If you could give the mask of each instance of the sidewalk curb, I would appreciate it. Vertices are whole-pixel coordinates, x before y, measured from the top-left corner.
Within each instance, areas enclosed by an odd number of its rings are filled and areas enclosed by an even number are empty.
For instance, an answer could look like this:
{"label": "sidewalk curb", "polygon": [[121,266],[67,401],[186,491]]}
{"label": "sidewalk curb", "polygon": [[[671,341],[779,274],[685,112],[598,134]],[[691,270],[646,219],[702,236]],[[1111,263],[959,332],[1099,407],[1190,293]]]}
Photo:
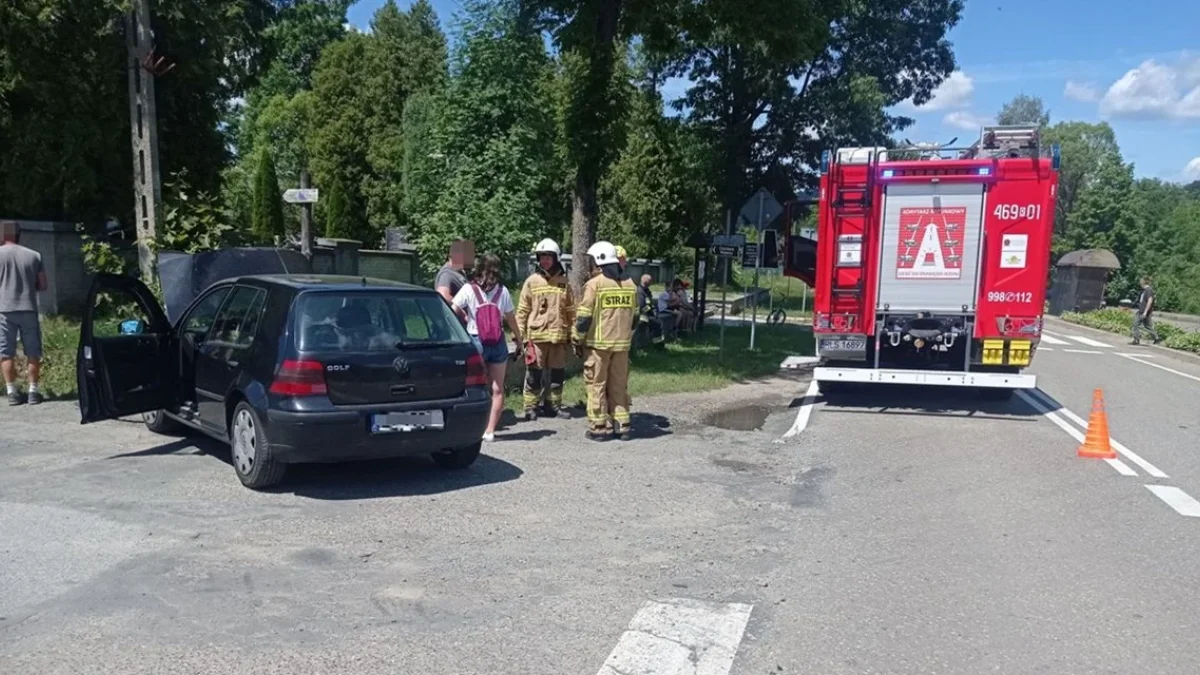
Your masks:
{"label": "sidewalk curb", "polygon": [[[1124,340],[1130,340],[1128,336],[1066,321],[1057,317],[1045,316],[1044,323],[1053,331],[1074,330],[1111,338],[1115,337]],[[1200,354],[1196,354],[1163,346],[1144,343],[1140,347],[1165,355],[1194,364],[1200,365]],[[1134,346],[1125,344],[1121,346],[1133,347]]]}

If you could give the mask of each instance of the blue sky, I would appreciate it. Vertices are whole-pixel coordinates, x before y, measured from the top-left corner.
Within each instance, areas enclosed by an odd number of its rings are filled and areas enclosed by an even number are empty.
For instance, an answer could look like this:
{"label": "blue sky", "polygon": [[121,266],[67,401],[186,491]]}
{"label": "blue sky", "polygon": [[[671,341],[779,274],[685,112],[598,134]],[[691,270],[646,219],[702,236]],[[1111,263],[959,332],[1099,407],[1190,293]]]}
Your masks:
{"label": "blue sky", "polygon": [[[1144,0],[1138,3],[1115,0],[967,0],[963,18],[951,34],[959,69],[941,86],[933,101],[917,110],[903,103],[898,109],[917,120],[917,126],[903,134],[913,141],[946,141],[958,135],[961,142],[973,139],[982,124],[1016,94],[1025,93],[1043,98],[1054,120],[1108,121],[1115,129],[1126,160],[1134,162],[1138,176],[1177,181],[1200,180],[1200,20],[1200,3],[1195,0]],[[385,0],[361,0],[349,10],[350,22],[365,29],[374,11]],[[460,7],[459,0],[431,0],[446,29]],[[410,0],[398,0],[405,7]]]}

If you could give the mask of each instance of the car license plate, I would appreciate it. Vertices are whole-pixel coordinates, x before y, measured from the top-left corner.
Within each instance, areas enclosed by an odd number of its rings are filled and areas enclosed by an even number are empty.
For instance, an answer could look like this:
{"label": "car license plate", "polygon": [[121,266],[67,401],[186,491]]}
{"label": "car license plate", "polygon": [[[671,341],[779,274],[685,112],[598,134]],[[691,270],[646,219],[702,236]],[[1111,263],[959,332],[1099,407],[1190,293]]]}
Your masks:
{"label": "car license plate", "polygon": [[376,414],[372,416],[371,433],[392,433],[428,430],[442,430],[444,426],[443,410],[432,410],[430,411],[411,411]]}
{"label": "car license plate", "polygon": [[821,351],[852,352],[858,352],[865,351],[866,347],[866,343],[865,339],[830,339],[820,341],[820,345]]}

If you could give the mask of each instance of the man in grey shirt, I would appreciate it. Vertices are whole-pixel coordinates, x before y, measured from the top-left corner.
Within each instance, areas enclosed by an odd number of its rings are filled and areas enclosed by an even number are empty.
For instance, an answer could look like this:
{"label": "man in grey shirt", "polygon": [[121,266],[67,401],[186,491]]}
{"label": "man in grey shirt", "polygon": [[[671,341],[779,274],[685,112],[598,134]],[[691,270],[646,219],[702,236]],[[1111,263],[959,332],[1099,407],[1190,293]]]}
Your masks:
{"label": "man in grey shirt", "polygon": [[473,241],[458,239],[451,244],[449,259],[436,275],[434,287],[447,303],[452,303],[455,296],[458,292],[467,282],[467,275],[474,263],[475,251]]}
{"label": "man in grey shirt", "polygon": [[28,404],[35,405],[41,403],[44,398],[38,388],[42,351],[37,292],[47,289],[47,280],[40,254],[18,244],[20,231],[17,222],[0,222],[0,365],[6,385],[9,405],[19,405],[27,399],[19,393],[15,361],[18,339],[22,345],[28,364]]}

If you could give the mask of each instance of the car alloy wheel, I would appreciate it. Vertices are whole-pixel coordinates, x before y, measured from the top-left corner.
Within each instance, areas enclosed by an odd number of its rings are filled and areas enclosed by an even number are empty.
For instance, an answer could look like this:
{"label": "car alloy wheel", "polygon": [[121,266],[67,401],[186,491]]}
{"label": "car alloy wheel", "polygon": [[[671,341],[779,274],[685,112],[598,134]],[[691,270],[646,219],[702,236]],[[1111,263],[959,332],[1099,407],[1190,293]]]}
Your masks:
{"label": "car alloy wheel", "polygon": [[233,460],[239,473],[243,475],[249,475],[253,469],[256,457],[257,443],[257,437],[254,419],[249,410],[239,409],[235,417],[232,450]]}

